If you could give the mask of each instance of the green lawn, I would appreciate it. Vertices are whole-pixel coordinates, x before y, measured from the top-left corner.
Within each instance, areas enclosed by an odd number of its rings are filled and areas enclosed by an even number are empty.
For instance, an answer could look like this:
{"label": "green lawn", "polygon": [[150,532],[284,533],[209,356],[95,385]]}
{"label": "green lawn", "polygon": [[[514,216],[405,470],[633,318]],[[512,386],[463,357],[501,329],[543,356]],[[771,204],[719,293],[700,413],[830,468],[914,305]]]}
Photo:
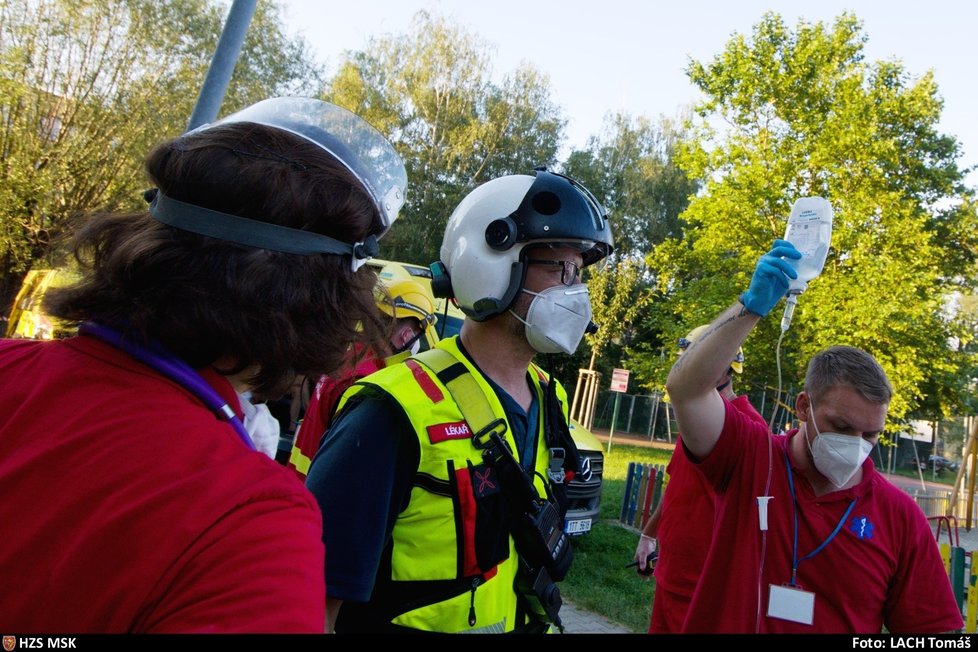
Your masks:
{"label": "green lawn", "polygon": [[[954,471],[944,470],[935,474],[931,470],[923,471],[923,480],[943,484],[953,487],[956,475]],[[896,475],[918,479],[920,477],[917,471],[913,469],[901,468],[897,468],[894,473]]]}
{"label": "green lawn", "polygon": [[614,442],[611,454],[605,454],[601,517],[588,534],[573,539],[575,558],[568,576],[560,585],[562,594],[577,606],[598,613],[639,633],[647,631],[652,598],[654,594],[654,581],[645,582],[632,569],[623,567],[632,560],[638,537],[637,531],[618,525],[618,518],[624,494],[625,478],[629,461],[666,465],[671,455],[671,451],[622,445]]}

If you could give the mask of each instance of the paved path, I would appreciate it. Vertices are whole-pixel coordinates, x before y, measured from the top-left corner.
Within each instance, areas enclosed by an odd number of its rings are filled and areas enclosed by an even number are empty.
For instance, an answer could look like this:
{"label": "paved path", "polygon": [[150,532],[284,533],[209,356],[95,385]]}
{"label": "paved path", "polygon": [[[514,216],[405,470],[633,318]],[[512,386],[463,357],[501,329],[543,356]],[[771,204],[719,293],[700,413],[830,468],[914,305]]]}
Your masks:
{"label": "paved path", "polygon": [[565,599],[560,612],[560,616],[564,625],[564,633],[573,634],[581,633],[600,634],[615,634],[620,633],[625,634],[632,633],[630,630],[595,613],[584,610],[570,603]]}

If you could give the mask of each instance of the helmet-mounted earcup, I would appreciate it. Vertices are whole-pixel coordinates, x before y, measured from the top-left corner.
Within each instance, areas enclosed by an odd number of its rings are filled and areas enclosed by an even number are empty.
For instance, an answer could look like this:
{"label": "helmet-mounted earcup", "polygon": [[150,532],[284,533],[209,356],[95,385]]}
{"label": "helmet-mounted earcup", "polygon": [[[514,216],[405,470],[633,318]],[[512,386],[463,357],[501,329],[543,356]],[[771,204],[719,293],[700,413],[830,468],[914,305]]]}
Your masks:
{"label": "helmet-mounted earcup", "polygon": [[502,219],[497,219],[489,223],[486,229],[485,235],[486,241],[490,248],[497,251],[505,251],[511,248],[516,242],[518,234],[517,226],[510,216]]}
{"label": "helmet-mounted earcup", "polygon": [[444,264],[440,261],[436,261],[428,265],[432,275],[431,283],[432,294],[437,298],[442,298],[449,299],[454,298],[454,293],[450,277]]}
{"label": "helmet-mounted earcup", "polygon": [[515,300],[517,295],[522,288],[525,280],[526,266],[521,260],[512,263],[510,271],[510,279],[506,291],[501,298],[484,297],[474,302],[471,310],[464,312],[475,321],[484,321],[489,318],[502,313],[510,307]]}

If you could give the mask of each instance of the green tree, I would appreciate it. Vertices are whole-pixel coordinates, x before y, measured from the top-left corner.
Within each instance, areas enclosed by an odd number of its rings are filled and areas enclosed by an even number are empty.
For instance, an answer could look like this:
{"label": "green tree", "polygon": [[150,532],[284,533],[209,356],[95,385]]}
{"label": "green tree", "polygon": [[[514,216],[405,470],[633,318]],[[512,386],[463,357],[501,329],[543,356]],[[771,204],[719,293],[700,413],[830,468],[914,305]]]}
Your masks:
{"label": "green tree", "polygon": [[[949,302],[948,308],[956,317],[955,323],[956,329],[953,336],[949,341],[949,345],[964,361],[961,366],[953,370],[949,378],[936,377],[929,379],[929,383],[924,392],[926,399],[918,409],[917,414],[924,417],[942,414],[946,416],[956,416],[975,415],[978,411],[978,346],[978,294],[972,292],[955,294],[953,300]],[[950,412],[946,409],[948,405],[960,408],[955,412]]]}
{"label": "green tree", "polygon": [[[805,362],[815,351],[834,343],[847,343],[869,350],[886,369],[897,391],[890,414],[902,418],[921,402],[929,379],[957,377],[966,360],[947,343],[958,330],[955,316],[945,310],[946,296],[975,281],[976,223],[974,205],[957,162],[961,150],[954,138],[936,131],[942,104],[931,72],[912,78],[898,61],[865,62],[863,53],[866,37],[857,18],[845,13],[830,24],[801,22],[791,31],[777,14],[769,13],[756,25],[751,36],[735,35],[711,62],[690,62],[688,76],[707,98],[698,106],[697,136],[681,153],[680,164],[691,177],[707,180],[704,191],[682,216],[689,225],[684,238],[664,243],[649,257],[662,300],[655,318],[677,337],[686,328],[712,319],[747,286],[756,260],[783,232],[791,203],[800,196],[825,196],[836,210],[832,245],[825,270],[800,299],[792,326],[783,341],[781,364],[787,382],[799,382]],[[747,343],[748,376],[757,386],[773,383],[779,320],[776,314],[762,322]],[[649,367],[663,366],[649,358]]]}
{"label": "green tree", "polygon": [[[73,212],[139,208],[145,181],[141,162],[154,143],[184,131],[223,25],[225,7],[205,0],[8,0],[0,6],[0,307],[7,307],[26,270],[47,253],[53,238],[63,234]],[[226,112],[275,94],[320,92],[321,72],[310,62],[304,42],[285,37],[276,3],[263,2],[258,5],[225,100]]]}
{"label": "green tree", "polygon": [[404,158],[409,178],[407,201],[401,215],[382,244],[382,256],[422,264],[438,259],[441,239],[448,216],[464,195],[477,185],[502,174],[531,173],[534,167],[554,163],[565,122],[550,96],[549,79],[527,64],[509,74],[499,84],[492,82],[490,49],[482,40],[441,18],[419,11],[409,33],[371,39],[365,50],[349,53],[330,83],[326,98],[359,114],[391,138]]}
{"label": "green tree", "polygon": [[601,134],[590,138],[585,148],[571,153],[564,165],[565,171],[585,184],[604,204],[612,218],[615,238],[616,258],[632,257],[642,259],[661,242],[681,235],[683,224],[679,218],[698,189],[698,183],[689,177],[676,165],[674,158],[681,143],[689,137],[688,133],[672,121],[664,118],[657,124],[645,117],[633,117],[622,112],[607,116]]}
{"label": "green tree", "polygon": [[600,306],[593,317],[600,329],[587,339],[588,349],[578,354],[582,366],[598,369],[607,376],[613,367],[622,366],[625,347],[656,335],[637,331],[636,325],[640,317],[648,311],[651,299],[651,277],[645,262],[646,255],[664,240],[681,236],[683,227],[680,217],[699,185],[676,166],[674,158],[680,144],[689,135],[672,121],[662,118],[657,124],[646,118],[617,113],[606,117],[601,133],[590,138],[585,148],[572,152],[564,165],[564,171],[580,181],[599,198],[609,213],[615,240],[615,253],[609,260],[588,274],[587,281],[594,306]]}

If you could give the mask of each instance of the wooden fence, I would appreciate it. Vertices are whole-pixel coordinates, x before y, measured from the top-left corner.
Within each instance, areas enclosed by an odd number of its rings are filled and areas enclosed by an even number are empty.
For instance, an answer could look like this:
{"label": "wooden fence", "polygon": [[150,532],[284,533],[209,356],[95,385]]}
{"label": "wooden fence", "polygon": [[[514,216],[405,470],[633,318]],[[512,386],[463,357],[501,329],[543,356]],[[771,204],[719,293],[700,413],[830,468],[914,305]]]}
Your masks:
{"label": "wooden fence", "polygon": [[661,500],[664,488],[665,472],[665,465],[658,465],[630,462],[628,466],[624,497],[619,519],[620,523],[639,529]]}

